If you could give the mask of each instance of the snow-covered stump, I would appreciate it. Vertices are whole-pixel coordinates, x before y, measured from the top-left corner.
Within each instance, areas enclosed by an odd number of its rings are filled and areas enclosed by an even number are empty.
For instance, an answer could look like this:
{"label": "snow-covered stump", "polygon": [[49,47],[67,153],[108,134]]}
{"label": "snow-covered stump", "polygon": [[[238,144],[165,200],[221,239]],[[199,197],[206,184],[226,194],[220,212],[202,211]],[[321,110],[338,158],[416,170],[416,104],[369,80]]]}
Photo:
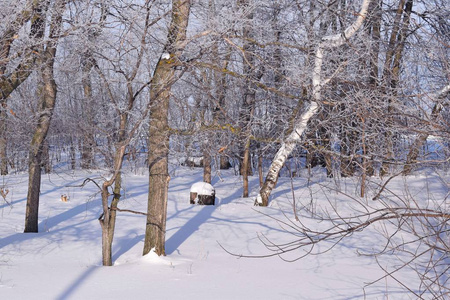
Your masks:
{"label": "snow-covered stump", "polygon": [[205,182],[197,182],[192,185],[190,191],[190,204],[194,204],[196,203],[200,205],[215,205],[215,191],[214,187],[210,184]]}

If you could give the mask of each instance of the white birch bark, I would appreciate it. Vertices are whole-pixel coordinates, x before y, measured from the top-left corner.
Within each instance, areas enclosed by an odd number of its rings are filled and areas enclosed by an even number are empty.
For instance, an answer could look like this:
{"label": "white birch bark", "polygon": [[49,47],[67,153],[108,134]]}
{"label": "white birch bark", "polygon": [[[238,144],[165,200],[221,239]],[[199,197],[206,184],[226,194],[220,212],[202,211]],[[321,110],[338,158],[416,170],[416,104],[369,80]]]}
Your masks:
{"label": "white birch bark", "polygon": [[294,125],[294,129],[282,144],[275,156],[267,174],[266,179],[255,201],[255,205],[267,206],[269,201],[269,197],[273,189],[276,185],[279,173],[286,161],[288,156],[291,154],[298,142],[302,140],[303,133],[306,131],[308,121],[314,116],[318,109],[318,105],[321,100],[321,88],[328,83],[330,79],[322,80],[322,70],[324,50],[341,46],[357,32],[361,27],[367,14],[369,5],[371,0],[363,0],[360,11],[357,18],[343,33],[331,35],[323,37],[316,50],[314,70],[312,75],[313,95],[313,99],[308,109],[304,112],[299,120]]}

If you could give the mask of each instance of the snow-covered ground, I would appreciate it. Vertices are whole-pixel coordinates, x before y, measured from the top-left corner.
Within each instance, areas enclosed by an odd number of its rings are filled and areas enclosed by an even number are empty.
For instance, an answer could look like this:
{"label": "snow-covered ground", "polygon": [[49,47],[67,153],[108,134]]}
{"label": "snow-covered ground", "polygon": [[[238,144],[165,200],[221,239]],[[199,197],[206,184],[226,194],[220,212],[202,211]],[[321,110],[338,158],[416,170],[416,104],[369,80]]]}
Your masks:
{"label": "snow-covered ground", "polygon": [[[165,257],[158,257],[153,253],[142,257],[146,216],[122,212],[118,213],[113,252],[114,267],[101,267],[101,232],[98,218],[101,212],[100,197],[94,184],[78,187],[87,176],[99,180],[101,172],[60,172],[42,177],[39,234],[23,234],[27,186],[27,174],[3,176],[1,186],[10,191],[6,197],[11,206],[0,197],[0,299],[251,299],[364,299],[413,299],[392,280],[386,279],[364,288],[366,284],[384,275],[373,257],[359,255],[377,247],[382,238],[375,225],[344,240],[330,251],[289,263],[277,257],[265,258],[240,258],[228,254],[221,246],[236,254],[249,255],[263,255],[269,253],[257,236],[262,234],[279,243],[294,239],[272,216],[281,220],[293,219],[291,207],[292,195],[290,178],[281,178],[268,208],[255,208],[253,204],[258,188],[258,177],[251,177],[252,198],[242,199],[241,179],[230,172],[223,172],[212,180],[217,197],[215,206],[189,205],[190,186],[202,179],[202,170],[180,167],[172,171],[170,184]],[[354,197],[357,189],[356,179],[338,180],[328,179],[316,174],[309,185],[307,178],[294,178],[293,185],[298,208],[305,206],[316,210],[331,203],[350,212],[352,199],[334,191],[336,187]],[[148,176],[127,173],[124,177],[124,196],[119,208],[146,212]],[[448,185],[434,174],[409,177],[412,188],[411,194],[443,201],[448,193]],[[389,189],[403,193],[405,183],[401,177],[389,182]],[[416,280],[415,274],[406,270],[399,273],[397,278],[410,282]],[[305,253],[301,250],[289,254],[287,258],[294,258]],[[68,195],[69,202],[60,201],[62,193]],[[372,196],[375,190],[368,189]]]}

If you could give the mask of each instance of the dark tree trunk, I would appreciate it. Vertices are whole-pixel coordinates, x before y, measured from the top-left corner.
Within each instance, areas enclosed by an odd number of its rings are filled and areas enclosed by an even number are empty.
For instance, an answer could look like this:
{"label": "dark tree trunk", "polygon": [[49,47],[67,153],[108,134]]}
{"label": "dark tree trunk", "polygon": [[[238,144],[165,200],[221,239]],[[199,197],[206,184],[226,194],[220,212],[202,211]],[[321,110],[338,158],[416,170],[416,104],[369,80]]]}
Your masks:
{"label": "dark tree trunk", "polygon": [[259,180],[260,188],[262,187],[264,182],[263,171],[263,160],[262,151],[259,151],[258,160],[258,170]]}
{"label": "dark tree trunk", "polygon": [[44,142],[42,150],[42,165],[45,174],[50,174],[52,169],[52,167],[50,155],[50,147],[49,143],[47,139],[45,139]]}
{"label": "dark tree trunk", "polygon": [[40,155],[39,150],[35,155],[30,152],[29,165],[29,171],[28,169],[29,177],[28,190],[26,210],[25,227],[24,232],[38,232],[38,223],[39,203],[39,199],[41,180],[41,168]]}
{"label": "dark tree trunk", "polygon": [[[24,232],[38,232],[38,215],[41,178],[42,152],[51,121],[55,104],[57,92],[57,88],[53,72],[56,49],[56,40],[49,40],[46,45],[41,47],[38,60],[40,68],[39,70],[41,81],[38,88],[39,101],[38,106],[38,118],[35,130],[30,144],[29,157],[29,178]],[[54,37],[61,26],[62,18],[62,9],[64,5],[63,1],[59,1],[51,18],[50,33]],[[37,15],[38,21],[32,24],[36,27],[31,29],[35,31],[38,36],[43,37],[44,31],[44,15]],[[45,13],[41,8],[38,13]]]}
{"label": "dark tree trunk", "polygon": [[39,108],[39,114],[38,123],[36,128],[30,145],[29,158],[29,178],[25,227],[25,232],[38,232],[38,213],[41,178],[42,155],[45,138],[49,129],[56,98],[56,84],[53,78],[52,62],[47,62],[42,73],[43,85]]}
{"label": "dark tree trunk", "polygon": [[203,169],[204,167],[203,180],[204,182],[211,183],[212,176],[211,173],[212,172],[211,167],[211,156],[207,150],[205,150],[203,156]]}
{"label": "dark tree trunk", "polygon": [[252,121],[254,110],[256,97],[256,93],[253,82],[259,81],[263,74],[260,66],[255,67],[256,60],[255,59],[256,49],[254,44],[247,41],[254,38],[254,30],[252,22],[254,16],[248,0],[239,0],[238,4],[250,12],[245,16],[248,20],[249,24],[244,26],[243,31],[244,43],[243,47],[244,63],[244,69],[243,71],[246,77],[243,96],[242,107],[240,114],[240,123],[241,133],[240,140],[242,141],[240,163],[241,163],[240,172],[243,177],[243,197],[248,197],[249,193],[249,185],[248,176],[252,174],[251,157],[250,144],[251,146],[251,137]]}
{"label": "dark tree trunk", "polygon": [[8,165],[7,144],[7,114],[6,105],[2,105],[1,107],[0,105],[0,175],[4,176],[8,174]]}
{"label": "dark tree trunk", "polygon": [[[114,237],[116,219],[117,207],[121,196],[120,192],[121,188],[121,174],[119,171],[112,179],[103,183],[102,188],[102,193],[103,213],[100,217],[99,220],[102,230],[102,260],[103,266],[112,266],[112,245]],[[123,159],[123,151],[118,150],[116,154],[115,164],[121,166]],[[114,183],[114,187],[113,198],[111,202],[110,206],[108,206],[109,201],[108,199],[110,195],[108,189]]]}
{"label": "dark tree trunk", "polygon": [[[393,27],[391,33],[383,71],[383,81],[384,87],[387,91],[388,99],[388,114],[392,116],[396,113],[392,103],[391,97],[396,98],[397,96],[397,88],[400,75],[400,70],[408,27],[409,27],[413,4],[413,0],[401,0],[397,9]],[[394,140],[395,134],[391,129],[394,122],[393,117],[390,117],[387,122],[387,130],[385,134],[386,146],[386,151],[385,158],[381,166],[380,175],[384,176],[391,173],[391,162],[395,159],[394,150]]]}
{"label": "dark tree trunk", "polygon": [[251,169],[250,156],[250,140],[248,140],[244,148],[244,155],[243,155],[241,171],[243,178],[243,197],[248,197],[249,195],[249,181],[248,177],[250,174],[249,169]]}
{"label": "dark tree trunk", "polygon": [[75,170],[76,168],[76,150],[75,141],[73,136],[70,136],[69,143],[69,154],[71,170]]}
{"label": "dark tree trunk", "polygon": [[92,99],[92,89],[90,77],[89,72],[91,68],[88,66],[83,69],[84,73],[83,80],[84,102],[84,106],[83,110],[84,116],[83,121],[84,119],[86,123],[84,127],[83,134],[81,152],[81,167],[84,169],[91,169],[94,165],[94,154],[95,140],[93,132],[95,124],[94,123],[94,113]]}

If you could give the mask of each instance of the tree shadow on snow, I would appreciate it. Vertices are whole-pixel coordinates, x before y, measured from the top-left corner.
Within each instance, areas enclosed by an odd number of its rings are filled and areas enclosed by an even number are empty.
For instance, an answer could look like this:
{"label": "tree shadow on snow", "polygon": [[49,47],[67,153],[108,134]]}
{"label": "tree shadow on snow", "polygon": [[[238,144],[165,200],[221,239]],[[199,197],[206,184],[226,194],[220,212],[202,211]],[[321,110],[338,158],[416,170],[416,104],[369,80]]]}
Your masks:
{"label": "tree shadow on snow", "polygon": [[[69,228],[73,229],[76,228],[76,224],[71,224],[65,227],[50,231],[51,227],[52,228],[65,221],[69,220],[78,215],[89,210],[89,206],[93,203],[89,202],[74,207],[57,215],[51,217],[41,221],[38,225],[39,233],[16,233],[6,237],[0,239],[0,249],[6,246],[14,243],[18,243],[35,238],[40,237],[44,234],[48,233],[49,231],[53,234],[59,232],[61,232]],[[92,219],[88,218],[81,223],[83,223],[92,221]],[[78,231],[74,234],[80,234]]]}
{"label": "tree shadow on snow", "polygon": [[82,284],[84,282],[94,273],[94,271],[98,269],[100,267],[92,266],[85,271],[57,297],[54,299],[59,300],[64,300],[69,298]]}
{"label": "tree shadow on snow", "polygon": [[[171,254],[177,250],[179,246],[183,244],[189,237],[199,229],[200,225],[204,223],[211,217],[214,210],[215,210],[215,206],[203,206],[197,213],[194,217],[191,218],[182,226],[168,239],[167,239],[165,244],[166,254]],[[183,211],[192,210],[195,206],[193,205],[188,208],[182,211],[178,211],[167,220],[169,220],[176,217],[178,215]]]}
{"label": "tree shadow on snow", "polygon": [[132,232],[136,235],[131,239],[129,239],[129,235],[128,233],[125,237],[115,238],[113,249],[114,253],[112,257],[113,262],[117,261],[118,258],[129,251],[130,250],[137,244],[145,239],[145,235],[143,234],[138,235],[136,232]]}

